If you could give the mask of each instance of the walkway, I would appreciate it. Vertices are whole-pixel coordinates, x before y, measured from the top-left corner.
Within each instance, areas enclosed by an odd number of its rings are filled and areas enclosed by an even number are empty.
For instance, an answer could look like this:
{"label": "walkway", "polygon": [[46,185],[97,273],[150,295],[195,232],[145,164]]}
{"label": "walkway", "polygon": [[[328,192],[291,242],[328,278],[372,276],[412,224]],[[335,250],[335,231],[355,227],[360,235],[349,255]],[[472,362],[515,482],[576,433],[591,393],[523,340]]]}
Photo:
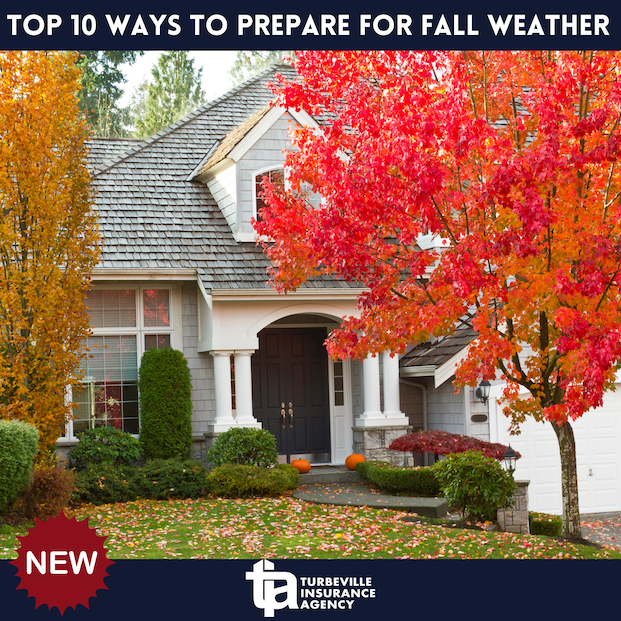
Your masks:
{"label": "walkway", "polygon": [[[408,511],[429,517],[443,517],[447,512],[446,502],[442,499],[404,497],[379,494],[362,481],[355,471],[349,471],[342,467],[314,467],[310,473],[302,475],[299,487],[294,491],[293,496],[299,499],[322,504],[364,506]],[[621,550],[621,512],[616,513],[585,514],[581,516],[582,533],[584,538],[595,543]]]}

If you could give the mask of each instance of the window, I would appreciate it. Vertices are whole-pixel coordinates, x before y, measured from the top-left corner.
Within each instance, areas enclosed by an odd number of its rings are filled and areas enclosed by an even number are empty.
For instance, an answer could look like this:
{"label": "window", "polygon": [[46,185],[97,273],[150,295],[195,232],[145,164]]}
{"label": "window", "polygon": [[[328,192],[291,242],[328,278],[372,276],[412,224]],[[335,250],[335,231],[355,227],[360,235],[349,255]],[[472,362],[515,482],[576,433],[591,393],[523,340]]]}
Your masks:
{"label": "window", "polygon": [[131,327],[136,327],[136,294],[135,290],[92,290],[87,293],[87,304],[90,317],[90,324],[92,328]]}
{"label": "window", "polygon": [[284,169],[281,167],[276,167],[271,169],[260,171],[255,174],[255,209],[256,219],[260,221],[261,217],[260,210],[266,206],[266,204],[262,199],[263,193],[263,180],[266,178],[277,186],[284,186]]}
{"label": "window", "polygon": [[334,402],[335,406],[340,406],[344,405],[344,375],[343,362],[339,360],[335,360],[333,364],[334,380]]}
{"label": "window", "polygon": [[169,290],[143,290],[143,297],[144,327],[170,327],[169,301]]}
{"label": "window", "polygon": [[113,426],[129,433],[138,433],[137,352],[137,340],[135,335],[110,335],[108,336],[88,336],[86,345],[89,351],[85,372],[81,388],[73,391],[73,400],[78,406],[74,411],[73,429],[74,433],[101,426]]}
{"label": "window", "polygon": [[230,364],[231,386],[231,400],[232,410],[235,411],[236,409],[236,390],[235,375],[235,371],[234,356],[230,356]]}
{"label": "window", "polygon": [[132,289],[96,289],[88,292],[86,302],[93,334],[87,338],[85,345],[88,350],[88,357],[84,362],[84,376],[80,388],[74,388],[72,400],[77,406],[74,410],[74,418],[68,425],[66,437],[72,437],[78,432],[100,426],[113,426],[124,431],[135,434],[139,432],[139,410],[137,380],[139,363],[143,352],[154,348],[159,349],[172,346],[173,324],[171,316],[171,289],[165,288],[136,287]]}
{"label": "window", "polygon": [[144,336],[145,342],[145,351],[152,349],[161,349],[170,347],[170,334],[149,334]]}

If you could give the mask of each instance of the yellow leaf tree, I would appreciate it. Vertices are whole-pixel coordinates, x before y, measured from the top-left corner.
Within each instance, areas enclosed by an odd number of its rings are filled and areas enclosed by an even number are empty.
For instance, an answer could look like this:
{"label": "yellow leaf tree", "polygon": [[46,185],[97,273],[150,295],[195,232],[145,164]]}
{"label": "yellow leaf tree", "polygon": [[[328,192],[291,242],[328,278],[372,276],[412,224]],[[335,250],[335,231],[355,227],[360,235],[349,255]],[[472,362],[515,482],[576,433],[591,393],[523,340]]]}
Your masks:
{"label": "yellow leaf tree", "polygon": [[80,360],[83,355],[83,341],[89,330],[84,298],[90,274],[99,257],[99,241],[96,217],[93,211],[89,175],[87,167],[87,128],[78,108],[79,73],[73,55],[62,52],[31,52],[7,51],[0,54],[0,418],[21,420],[34,424],[40,432],[40,455],[44,456],[52,449],[72,411],[66,397],[66,388],[80,377]]}

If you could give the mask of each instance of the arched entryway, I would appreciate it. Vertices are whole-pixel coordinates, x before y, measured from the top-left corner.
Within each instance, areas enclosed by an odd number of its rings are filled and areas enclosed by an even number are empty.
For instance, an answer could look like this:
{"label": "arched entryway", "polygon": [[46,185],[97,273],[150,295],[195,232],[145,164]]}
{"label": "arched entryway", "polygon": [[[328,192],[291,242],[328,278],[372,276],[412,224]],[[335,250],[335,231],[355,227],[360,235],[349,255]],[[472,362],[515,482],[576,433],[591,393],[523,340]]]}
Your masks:
{"label": "arched entryway", "polygon": [[327,334],[327,327],[298,327],[294,324],[287,326],[275,324],[258,332],[259,347],[252,357],[253,416],[276,437],[278,450],[283,462],[299,458],[306,459],[312,463],[331,463],[331,412],[328,358],[324,344]]}

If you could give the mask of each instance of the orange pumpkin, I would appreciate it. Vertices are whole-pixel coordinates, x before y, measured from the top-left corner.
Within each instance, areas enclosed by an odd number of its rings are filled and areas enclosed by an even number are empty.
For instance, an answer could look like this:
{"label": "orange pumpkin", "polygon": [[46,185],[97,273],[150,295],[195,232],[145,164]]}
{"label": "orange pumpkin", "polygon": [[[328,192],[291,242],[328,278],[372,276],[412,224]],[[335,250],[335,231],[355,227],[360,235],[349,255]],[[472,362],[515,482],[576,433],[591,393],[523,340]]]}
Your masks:
{"label": "orange pumpkin", "polygon": [[345,464],[347,469],[352,471],[356,470],[356,466],[358,463],[366,461],[365,457],[360,454],[352,454],[346,458]]}
{"label": "orange pumpkin", "polygon": [[310,472],[311,467],[310,463],[306,460],[300,459],[292,460],[290,465],[294,467],[302,474]]}

